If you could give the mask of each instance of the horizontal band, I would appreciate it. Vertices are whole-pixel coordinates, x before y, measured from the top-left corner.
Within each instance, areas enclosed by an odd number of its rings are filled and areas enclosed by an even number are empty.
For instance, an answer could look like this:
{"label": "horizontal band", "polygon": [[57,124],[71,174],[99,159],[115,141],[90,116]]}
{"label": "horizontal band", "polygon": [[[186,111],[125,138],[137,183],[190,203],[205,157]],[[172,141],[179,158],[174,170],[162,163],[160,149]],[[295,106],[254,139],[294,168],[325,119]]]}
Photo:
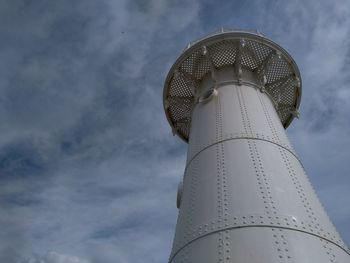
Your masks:
{"label": "horizontal band", "polygon": [[208,141],[208,143],[203,144],[196,149],[191,153],[188,155],[190,156],[185,168],[185,174],[192,161],[202,152],[211,147],[218,144],[229,141],[234,140],[258,140],[270,143],[282,148],[289,152],[298,160],[302,167],[303,167],[303,165],[301,161],[290,145],[283,144],[273,139],[268,136],[257,134],[250,135],[241,133],[236,133],[232,134],[228,134],[221,137],[221,138],[210,141]]}
{"label": "horizontal band", "polygon": [[268,216],[263,214],[253,214],[255,215],[232,216],[228,219],[222,219],[220,218],[197,227],[192,230],[189,234],[185,236],[185,241],[180,244],[174,244],[173,250],[169,262],[183,249],[188,245],[200,239],[213,234],[224,231],[252,227],[260,227],[277,228],[300,232],[320,238],[333,244],[341,249],[346,253],[350,255],[350,252],[346,246],[339,237],[333,236],[322,227],[308,222],[305,220],[301,220],[293,216],[287,215]]}

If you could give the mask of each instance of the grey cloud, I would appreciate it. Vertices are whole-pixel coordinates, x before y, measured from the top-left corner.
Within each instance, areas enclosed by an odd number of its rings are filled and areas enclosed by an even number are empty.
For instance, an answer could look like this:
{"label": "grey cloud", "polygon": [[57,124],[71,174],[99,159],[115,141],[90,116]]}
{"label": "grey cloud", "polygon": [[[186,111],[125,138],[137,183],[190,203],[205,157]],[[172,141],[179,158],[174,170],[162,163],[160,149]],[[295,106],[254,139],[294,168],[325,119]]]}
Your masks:
{"label": "grey cloud", "polygon": [[[160,144],[175,146],[162,111],[161,97],[162,81],[158,76],[165,73],[163,61],[170,61],[167,57],[171,49],[158,49],[159,42],[154,39],[156,35],[176,46],[170,38],[174,30],[179,31],[193,21],[187,17],[196,7],[177,7],[164,4],[151,15],[128,10],[124,2],[119,1],[60,3],[47,4],[43,1],[22,3],[16,2],[7,8],[6,23],[11,25],[11,30],[2,28],[8,43],[2,42],[2,54],[13,64],[2,81],[1,98],[1,119],[7,125],[0,128],[3,134],[1,149],[3,161],[2,170],[26,176],[32,174],[31,179],[18,181],[8,180],[2,190],[3,215],[13,211],[9,219],[18,218],[18,222],[11,222],[13,231],[2,237],[8,243],[0,246],[5,262],[18,262],[19,256],[26,257],[32,254],[45,255],[32,257],[29,262],[50,262],[76,260],[68,256],[46,255],[46,251],[65,251],[72,255],[84,254],[95,262],[104,262],[107,257],[114,262],[119,259],[136,262],[125,245],[133,231],[125,231],[138,223],[126,225],[134,216],[173,224],[175,219],[172,200],[168,196],[170,185],[175,189],[176,179],[182,170],[167,171],[174,159],[162,160],[167,151]],[[152,224],[152,228],[144,232],[143,238],[162,240],[165,235],[170,242],[165,246],[163,259],[170,249],[171,228],[158,228]],[[158,243],[148,243],[146,251],[140,244],[141,255],[153,251],[148,257],[153,262],[157,256],[155,249]],[[124,243],[116,242],[112,235],[119,235],[123,235]],[[182,21],[177,26],[168,28],[175,18]],[[97,248],[88,244],[102,240]],[[24,230],[24,235],[19,239],[16,233]],[[147,227],[140,218],[139,228]],[[155,49],[157,60],[149,55]],[[159,205],[166,208],[160,214],[158,210]],[[165,26],[162,34],[157,35],[161,26]],[[49,145],[40,146],[40,138]],[[111,237],[101,239],[101,233]],[[10,18],[19,15],[15,22]],[[178,154],[178,158],[183,159],[183,154]],[[157,50],[152,46],[157,42]],[[111,251],[121,251],[118,255]],[[42,16],[35,11],[41,10]]]}
{"label": "grey cloud", "polygon": [[41,257],[41,256],[32,257],[22,261],[21,263],[88,263],[88,261],[81,259],[75,256],[73,256],[62,254],[55,252],[50,252],[45,255],[46,256]]}
{"label": "grey cloud", "polygon": [[41,175],[47,172],[52,164],[50,159],[56,157],[56,150],[49,139],[44,137],[35,137],[31,136],[31,137],[18,138],[18,139],[3,146],[0,150],[0,180],[16,179],[20,178],[21,179],[28,177]]}

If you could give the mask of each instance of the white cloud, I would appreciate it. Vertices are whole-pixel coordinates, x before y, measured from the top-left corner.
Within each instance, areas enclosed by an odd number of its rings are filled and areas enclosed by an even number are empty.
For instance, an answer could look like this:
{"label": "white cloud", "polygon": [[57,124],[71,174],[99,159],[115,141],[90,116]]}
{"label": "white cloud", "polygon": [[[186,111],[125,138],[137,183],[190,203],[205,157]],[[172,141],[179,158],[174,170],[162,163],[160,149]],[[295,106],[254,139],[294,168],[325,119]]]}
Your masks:
{"label": "white cloud", "polygon": [[67,255],[56,252],[48,252],[47,254],[41,257],[39,256],[30,258],[22,262],[25,263],[90,263],[86,260],[84,260],[79,258],[75,256]]}

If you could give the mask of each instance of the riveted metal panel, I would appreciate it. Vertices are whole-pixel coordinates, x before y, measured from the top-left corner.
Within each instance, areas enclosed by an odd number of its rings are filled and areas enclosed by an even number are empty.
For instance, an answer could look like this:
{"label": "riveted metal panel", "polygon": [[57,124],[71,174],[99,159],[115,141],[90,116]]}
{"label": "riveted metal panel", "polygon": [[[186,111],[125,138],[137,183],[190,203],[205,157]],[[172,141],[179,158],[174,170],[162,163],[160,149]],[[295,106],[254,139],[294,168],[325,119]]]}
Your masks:
{"label": "riveted metal panel", "polygon": [[292,104],[300,99],[300,84],[290,72],[298,73],[294,65],[276,50],[253,39],[234,38],[226,41],[224,37],[207,42],[203,41],[209,46],[186,51],[186,60],[177,61],[178,71],[170,81],[170,88],[167,92],[167,102],[172,105],[167,109],[171,120],[176,127],[176,133],[185,139],[189,138],[189,145],[181,202],[170,262],[241,262],[245,263],[302,262],[350,262],[349,251],[329,219],[305,173],[301,162],[291,145],[284,130],[292,115],[296,116],[296,108],[298,104]]}
{"label": "riveted metal panel", "polygon": [[[180,252],[187,246],[202,247],[196,244],[203,238],[213,233],[219,232],[221,240],[228,236],[227,231],[233,228],[260,227],[278,227],[312,235],[345,251],[348,250],[336,231],[318,200],[304,171],[301,163],[290,144],[269,97],[252,86],[228,84],[218,89],[218,95],[206,103],[197,105],[192,116],[193,124],[191,132],[187,165],[185,170],[183,195],[178,224],[171,257],[175,259]],[[188,258],[202,258],[194,252],[191,248],[188,253]],[[220,245],[221,253],[224,253],[224,247]],[[280,256],[273,254],[277,261]],[[247,260],[244,254],[242,260]]]}
{"label": "riveted metal panel", "polygon": [[272,134],[272,138],[274,138],[280,145],[285,146],[293,152],[294,152],[294,150],[289,140],[281,122],[279,121],[279,117],[270,98],[265,94],[261,93],[258,93],[259,101],[260,99],[261,108],[264,113],[265,117],[264,119],[266,120],[268,124]]}
{"label": "riveted metal panel", "polygon": [[[306,234],[303,232],[279,227],[255,226],[250,227],[243,227],[230,229],[212,233],[202,237],[189,244],[177,253],[171,260],[171,262],[199,262],[203,263],[220,262],[233,262],[250,263],[273,262],[311,262],[330,263],[334,262],[345,263],[349,263],[349,256],[344,250],[330,242],[314,235]],[[213,250],[207,250],[209,246]]]}
{"label": "riveted metal panel", "polygon": [[265,213],[265,197],[262,193],[261,187],[265,188],[262,184],[262,175],[257,171],[255,166],[257,160],[249,144],[252,141],[243,139],[241,140],[235,140],[224,142],[225,148],[225,161],[227,169],[228,178],[226,184],[223,185],[228,194],[227,198],[228,202],[227,213],[232,217],[241,214],[249,215],[255,213]]}
{"label": "riveted metal panel", "polygon": [[[192,221],[194,225],[200,225],[205,222],[208,222],[212,219],[218,219],[218,212],[217,212],[220,199],[217,192],[219,187],[221,183],[217,181],[219,180],[220,175],[217,169],[217,160],[216,151],[215,147],[209,149],[201,154],[196,160],[198,166],[197,171],[200,176],[194,183],[193,181],[191,186],[194,190],[195,195],[193,197],[193,201],[192,199],[194,212],[192,215]],[[186,172],[185,177],[191,176],[193,169],[194,169],[192,164]]]}
{"label": "riveted metal panel", "polygon": [[[243,87],[233,84],[229,84],[218,89],[218,97],[214,98],[206,104],[197,104],[194,110],[192,123],[191,136],[192,142],[189,146],[187,164],[199,152],[205,148],[220,141],[241,138],[256,138],[270,141],[278,144],[288,149],[296,155],[285,133],[283,127],[281,130],[282,124],[278,121],[276,124],[280,129],[271,129],[270,124],[266,119],[266,112],[272,110],[271,118],[274,122],[278,117],[269,98],[266,94],[262,93],[255,87]],[[220,99],[222,110],[224,114],[222,126],[222,134],[218,137],[215,132],[215,100]],[[243,109],[240,108],[240,100],[250,105],[246,106],[247,114],[247,118],[249,121],[249,127],[245,130],[242,119],[242,113]]]}
{"label": "riveted metal panel", "polygon": [[192,128],[190,137],[195,143],[189,147],[189,151],[188,157],[192,156],[193,154],[201,149],[204,142],[208,139],[212,141],[216,139],[216,98],[214,98],[207,103],[196,105],[193,114],[193,121],[191,125]]}

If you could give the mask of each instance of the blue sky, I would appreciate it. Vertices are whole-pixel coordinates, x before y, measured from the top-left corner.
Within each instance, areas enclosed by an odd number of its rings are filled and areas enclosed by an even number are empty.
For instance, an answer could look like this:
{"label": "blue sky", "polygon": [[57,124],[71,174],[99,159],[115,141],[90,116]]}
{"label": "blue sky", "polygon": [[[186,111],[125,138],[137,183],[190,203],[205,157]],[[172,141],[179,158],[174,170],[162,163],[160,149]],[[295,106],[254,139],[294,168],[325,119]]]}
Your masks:
{"label": "blue sky", "polygon": [[0,248],[0,262],[19,263],[113,263],[166,262],[170,251],[177,214],[175,203],[177,185],[183,173],[186,155],[186,144],[172,134],[163,112],[162,103],[163,82],[170,67],[187,43],[220,28],[258,29],[290,52],[299,66],[303,82],[303,92],[299,120],[295,120],[288,129],[288,134],[306,169],[313,186],[345,242],[350,245],[350,122],[350,72],[350,6],[348,0],[226,1],[98,0],[55,1],[35,0],[0,1]]}

